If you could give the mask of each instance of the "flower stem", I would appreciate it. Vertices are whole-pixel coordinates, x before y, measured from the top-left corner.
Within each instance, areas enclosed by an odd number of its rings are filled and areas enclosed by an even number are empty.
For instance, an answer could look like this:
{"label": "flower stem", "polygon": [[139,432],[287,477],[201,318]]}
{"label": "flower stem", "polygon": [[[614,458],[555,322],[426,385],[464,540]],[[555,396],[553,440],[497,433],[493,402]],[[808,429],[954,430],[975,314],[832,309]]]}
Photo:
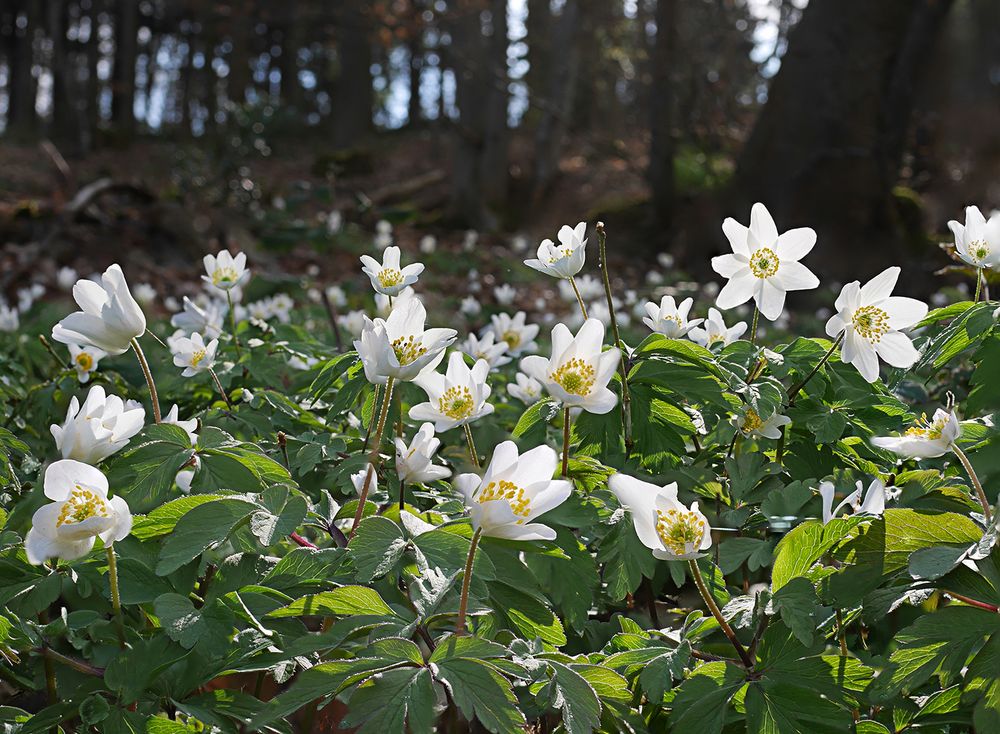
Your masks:
{"label": "flower stem", "polygon": [[114,613],[120,649],[126,649],[126,643],[124,623],[122,614],[116,556],[113,544],[106,547],[106,553],[108,564],[109,583],[111,596],[111,600]]}
{"label": "flower stem", "polygon": [[481,466],[475,444],[473,439],[473,435],[469,424],[465,422],[464,427],[466,437],[469,447],[470,455],[473,463],[478,470]]}
{"label": "flower stem", "polygon": [[161,415],[158,394],[147,360],[137,338],[132,338],[131,344],[139,362],[147,383],[150,395],[155,423],[159,424],[161,421]]}
{"label": "flower stem", "polygon": [[570,445],[571,423],[570,407],[565,407],[564,410],[563,423],[564,421],[563,434],[562,476],[565,478],[568,477],[569,449]]}
{"label": "flower stem", "polygon": [[978,303],[980,298],[982,287],[983,276],[983,272],[982,268],[976,269],[976,288],[975,292],[974,303]]}
{"label": "flower stem", "polygon": [[734,647],[744,665],[748,670],[754,668],[754,663],[732,628],[725,619],[706,585],[695,559],[690,559],[688,563],[692,576],[705,603],[727,637]]}
{"label": "flower stem", "polygon": [[372,478],[378,466],[380,459],[380,454],[379,450],[393,391],[395,377],[388,377],[386,384],[375,434],[373,438],[368,468],[360,496],[357,509],[348,538],[353,539],[362,518]]}
{"label": "flower stem", "polygon": [[481,535],[482,529],[477,529],[472,537],[465,567],[455,632],[455,636],[463,636],[466,632],[466,617],[469,592],[475,555]]}
{"label": "flower stem", "polygon": [[839,609],[835,609],[835,616],[837,628],[837,634],[839,645],[840,653],[842,657],[847,657],[849,653],[846,642],[846,639],[844,623],[842,611]]}
{"label": "flower stem", "polygon": [[987,523],[992,522],[992,511],[982,485],[970,461],[964,451],[957,444],[951,443],[951,449],[962,464],[972,483],[976,492],[977,497],[983,509],[984,516]]}
{"label": "flower stem", "polygon": [[842,331],[822,358],[803,379],[789,390],[788,397],[788,406],[793,405],[797,395],[820,369],[827,362],[844,339],[844,333]]}
{"label": "flower stem", "polygon": [[620,371],[622,387],[622,401],[621,405],[626,456],[630,455],[633,444],[631,414],[631,401],[630,392],[627,380],[627,369],[624,345],[621,339],[614,303],[607,263],[606,248],[606,233],[603,222],[598,222],[597,229],[599,244],[599,263],[602,273],[605,292],[615,343],[620,353]]}
{"label": "flower stem", "polygon": [[[363,450],[367,452],[371,436],[372,422],[370,419],[366,432]],[[379,404],[380,386],[376,384],[374,385],[373,400],[373,406]]]}
{"label": "flower stem", "polygon": [[971,606],[995,613],[1000,612],[1000,608],[995,605],[973,599],[946,589],[943,589],[944,593],[956,600]]}
{"label": "flower stem", "polygon": [[333,335],[337,352],[339,353],[344,351],[342,338],[338,324],[338,314],[335,306],[327,295],[325,287],[321,284],[317,284],[317,288],[320,294],[321,301],[326,311]]}
{"label": "flower stem", "polygon": [[755,305],[751,328],[750,333],[750,342],[752,345],[756,343],[759,315],[759,308]]}
{"label": "flower stem", "polygon": [[[217,375],[213,368],[207,368],[213,380],[215,385],[226,404],[228,409],[232,412],[232,404]],[[286,462],[286,469],[287,467],[287,460]]]}
{"label": "flower stem", "polygon": [[580,292],[578,288],[574,277],[570,276],[568,279],[573,289],[575,294],[584,319],[589,319],[588,314]]}
{"label": "flower stem", "polygon": [[240,345],[237,333],[237,325],[234,306],[230,289],[226,289],[229,310],[231,330],[238,360],[241,356],[241,352]]}
{"label": "flower stem", "polygon": [[58,355],[49,341],[44,334],[39,334],[38,339],[55,361],[60,370],[66,369],[69,363]]}
{"label": "flower stem", "polygon": [[318,548],[318,546],[294,531],[287,536],[294,542],[301,547],[312,549]]}

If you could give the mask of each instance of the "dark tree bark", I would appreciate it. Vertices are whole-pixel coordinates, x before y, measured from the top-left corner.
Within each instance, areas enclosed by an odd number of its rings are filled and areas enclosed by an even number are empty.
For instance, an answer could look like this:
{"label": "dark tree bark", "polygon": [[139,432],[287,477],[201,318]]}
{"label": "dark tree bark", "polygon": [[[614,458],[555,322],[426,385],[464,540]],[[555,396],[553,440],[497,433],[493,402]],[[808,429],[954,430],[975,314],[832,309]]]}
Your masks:
{"label": "dark tree bark", "polygon": [[101,122],[100,101],[100,82],[98,74],[98,68],[100,60],[100,47],[99,30],[104,3],[99,0],[92,0],[89,14],[90,34],[86,43],[85,58],[86,58],[87,74],[84,90],[85,102],[85,111],[87,132],[86,149],[92,149],[96,143],[96,136]]}
{"label": "dark tree bark", "polygon": [[[38,24],[37,3],[32,0],[20,0],[14,7],[15,26],[11,40],[11,49],[9,57],[10,71],[10,89],[8,118],[10,132],[24,134],[30,133],[35,125],[36,82],[32,74],[34,33]],[[16,18],[20,19],[24,27],[17,27]]]}
{"label": "dark tree bark", "polygon": [[544,106],[549,76],[548,65],[552,52],[551,46],[552,32],[552,17],[550,0],[527,0],[528,16],[526,20],[526,40],[528,47],[526,59],[529,66],[524,78],[532,104],[531,115],[537,115],[537,110]]}
{"label": "dark tree bark", "polygon": [[485,199],[494,208],[501,208],[506,202],[509,181],[508,80],[507,56],[509,44],[507,18],[507,0],[492,0],[490,4],[492,23],[492,34],[483,47],[488,54],[484,64],[479,67],[486,78],[481,81],[486,90],[482,159],[480,177]]}
{"label": "dark tree bark", "polygon": [[131,133],[135,128],[134,104],[136,81],[136,64],[138,49],[139,0],[115,0],[115,49],[112,76],[112,123],[120,132]]}
{"label": "dark tree bark", "polygon": [[60,144],[74,144],[74,149],[79,142],[77,134],[76,116],[71,87],[72,72],[69,64],[66,38],[67,8],[63,0],[48,0],[46,23],[51,46],[50,67],[52,75],[52,114],[50,136]]}
{"label": "dark tree bark", "polygon": [[339,73],[333,88],[332,132],[334,145],[338,147],[350,147],[355,145],[371,130],[374,97],[371,74],[373,55],[371,34],[372,26],[368,3],[363,0],[342,0],[336,33],[336,40],[340,66]]}
{"label": "dark tree bark", "polygon": [[[806,225],[814,227],[826,245],[810,255],[814,266],[823,265],[828,273],[844,276],[858,272],[859,261],[885,258],[884,244],[898,245],[891,191],[896,180],[900,132],[908,125],[911,96],[899,87],[901,78],[913,79],[934,35],[934,27],[920,21],[921,13],[946,11],[939,0],[812,0],[790,35],[788,51],[770,88],[769,98],[741,155],[734,183],[740,213],[755,199],[766,203],[782,229]],[[883,245],[880,253],[871,246]]]}
{"label": "dark tree bark", "polygon": [[656,35],[652,55],[652,79],[650,99],[650,123],[651,137],[648,176],[652,193],[651,202],[656,223],[656,231],[665,237],[672,220],[674,193],[673,89],[672,76],[675,60],[676,26],[676,0],[657,0],[655,15]]}
{"label": "dark tree bark", "polygon": [[297,0],[285,0],[281,12],[281,21],[277,24],[280,52],[277,60],[277,64],[281,79],[280,86],[280,101],[301,113],[303,104],[302,91],[298,76],[298,52],[302,42],[303,20],[297,16],[301,8]]}
{"label": "dark tree bark", "polygon": [[229,101],[237,105],[243,105],[246,101],[246,93],[251,81],[250,57],[253,38],[252,18],[255,9],[253,0],[248,0],[245,4],[233,3],[233,17],[231,23],[231,32],[232,50],[227,61],[229,68],[226,87],[226,95]]}
{"label": "dark tree bark", "polygon": [[424,25],[421,15],[423,4],[415,0],[411,0],[411,15],[409,19],[409,37],[407,42],[409,82],[409,94],[407,123],[411,126],[418,125],[423,117],[421,99],[421,79],[424,62]]}

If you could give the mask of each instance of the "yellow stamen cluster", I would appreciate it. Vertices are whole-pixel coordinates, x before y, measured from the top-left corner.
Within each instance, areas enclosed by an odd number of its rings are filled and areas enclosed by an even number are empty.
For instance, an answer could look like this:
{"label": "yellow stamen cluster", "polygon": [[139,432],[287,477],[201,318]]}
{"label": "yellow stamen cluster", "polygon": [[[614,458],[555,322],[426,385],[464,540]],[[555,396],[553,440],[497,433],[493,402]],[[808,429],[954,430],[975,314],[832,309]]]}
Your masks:
{"label": "yellow stamen cluster", "polygon": [[549,258],[549,263],[553,264],[571,256],[573,253],[573,249],[569,247],[564,247],[560,248],[553,248],[553,256]]}
{"label": "yellow stamen cluster", "polygon": [[425,354],[428,350],[412,335],[398,337],[391,344],[392,348],[400,365],[403,366],[410,364]]}
{"label": "yellow stamen cluster", "polygon": [[238,278],[238,276],[235,269],[231,267],[217,267],[212,275],[212,281],[215,286],[219,286],[223,284],[235,283]]}
{"label": "yellow stamen cluster", "polygon": [[568,393],[581,396],[589,395],[594,386],[595,378],[595,369],[589,364],[577,357],[566,362],[548,376]]}
{"label": "yellow stamen cluster", "polygon": [[76,524],[95,516],[110,518],[110,512],[107,502],[97,493],[78,484],[71,493],[69,499],[63,504],[56,522],[57,528],[66,524]]}
{"label": "yellow stamen cluster", "polygon": [[400,285],[403,281],[403,277],[400,270],[392,268],[384,268],[378,273],[377,277],[382,287],[392,287]]}
{"label": "yellow stamen cluster", "polygon": [[200,349],[193,352],[191,358],[190,362],[192,367],[197,367],[202,360],[206,357],[206,350]]}
{"label": "yellow stamen cluster", "polygon": [[85,352],[82,352],[76,356],[75,361],[76,363],[82,371],[88,372],[94,367],[94,361],[91,355]]}
{"label": "yellow stamen cluster", "polygon": [[665,322],[673,322],[679,328],[683,328],[684,325],[682,319],[677,315],[664,315],[666,316],[661,316],[661,320]]}
{"label": "yellow stamen cluster", "polygon": [[948,416],[944,416],[933,422],[928,421],[926,414],[922,414],[921,418],[913,426],[906,430],[905,435],[911,437],[929,440],[936,440],[941,438],[944,429],[948,421]]}
{"label": "yellow stamen cluster", "polygon": [[665,548],[675,555],[681,556],[700,547],[705,530],[705,523],[695,512],[672,510],[665,512],[657,510],[657,518],[656,531]]}
{"label": "yellow stamen cluster", "polygon": [[508,344],[509,349],[515,349],[521,344],[521,337],[519,333],[515,331],[506,331],[502,336],[502,340]]}
{"label": "yellow stamen cluster", "polygon": [[461,420],[470,417],[475,407],[472,394],[468,387],[462,386],[452,386],[445,391],[438,401],[438,408],[441,413],[455,420]]}
{"label": "yellow stamen cluster", "polygon": [[741,428],[744,433],[749,434],[756,430],[760,429],[763,424],[763,422],[758,413],[753,408],[748,408],[745,412]]}
{"label": "yellow stamen cluster", "polygon": [[861,307],[854,312],[852,319],[853,327],[858,334],[873,344],[878,343],[883,336],[890,331],[889,316],[883,309],[870,305]]}
{"label": "yellow stamen cluster", "polygon": [[502,480],[498,482],[490,482],[480,493],[476,500],[480,503],[496,500],[506,500],[513,513],[519,517],[518,524],[522,524],[531,512],[531,500],[525,493],[523,489],[509,481]]}
{"label": "yellow stamen cluster", "polygon": [[765,247],[759,249],[751,255],[749,263],[750,268],[754,276],[761,279],[773,276],[777,273],[780,262],[779,258],[773,250]]}

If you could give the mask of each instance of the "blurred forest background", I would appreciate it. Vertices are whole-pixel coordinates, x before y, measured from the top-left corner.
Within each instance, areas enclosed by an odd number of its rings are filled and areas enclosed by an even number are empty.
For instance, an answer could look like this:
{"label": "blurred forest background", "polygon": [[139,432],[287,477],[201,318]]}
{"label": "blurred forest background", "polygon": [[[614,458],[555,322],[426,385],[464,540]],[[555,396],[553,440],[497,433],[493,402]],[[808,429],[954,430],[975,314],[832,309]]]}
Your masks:
{"label": "blurred forest background", "polygon": [[821,239],[809,266],[826,277],[858,278],[889,262],[920,261],[927,271],[946,263],[936,245],[967,203],[1000,208],[1000,3],[995,0],[1,0],[0,22],[0,287],[10,289],[43,258],[61,265],[91,256],[96,267],[134,251],[162,268],[226,244],[254,242],[291,254],[304,246],[322,254],[330,212],[372,232],[376,221],[389,218],[402,245],[427,233],[460,239],[469,228],[498,243],[520,232],[535,242],[566,222],[605,220],[616,255],[642,262],[665,250],[697,273],[724,244],[719,223],[729,214],[746,222],[751,202],[764,201],[782,229],[813,225]]}

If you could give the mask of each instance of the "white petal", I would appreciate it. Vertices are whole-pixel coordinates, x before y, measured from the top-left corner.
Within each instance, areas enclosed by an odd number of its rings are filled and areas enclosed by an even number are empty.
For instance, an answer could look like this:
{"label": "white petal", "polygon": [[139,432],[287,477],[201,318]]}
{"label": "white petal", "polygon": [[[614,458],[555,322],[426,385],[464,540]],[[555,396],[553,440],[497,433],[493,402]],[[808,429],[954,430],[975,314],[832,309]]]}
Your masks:
{"label": "white petal", "polygon": [[[759,246],[772,248],[776,246],[778,238],[778,232],[773,219],[767,209],[763,204],[758,202],[754,204],[751,211],[750,230],[751,235]],[[750,249],[754,249],[752,245]]]}
{"label": "white petal", "polygon": [[816,243],[816,232],[810,228],[795,228],[781,234],[777,241],[776,253],[782,261],[797,261],[809,253]]}
{"label": "white petal", "polygon": [[907,336],[897,331],[892,331],[882,336],[875,348],[879,356],[887,363],[895,367],[905,368],[911,366],[920,358],[920,354]]}
{"label": "white petal", "polygon": [[783,260],[780,264],[778,271],[774,278],[780,282],[780,287],[787,291],[809,290],[818,287],[819,281],[815,274],[800,262],[791,262]]}
{"label": "white petal", "polygon": [[893,266],[885,270],[861,287],[860,292],[860,299],[865,304],[871,304],[882,300],[890,296],[896,284],[900,271],[899,266]]}
{"label": "white petal", "polygon": [[758,279],[753,276],[748,267],[745,272],[741,271],[731,279],[722,289],[717,296],[716,303],[719,308],[726,310],[743,304],[753,296]]}

